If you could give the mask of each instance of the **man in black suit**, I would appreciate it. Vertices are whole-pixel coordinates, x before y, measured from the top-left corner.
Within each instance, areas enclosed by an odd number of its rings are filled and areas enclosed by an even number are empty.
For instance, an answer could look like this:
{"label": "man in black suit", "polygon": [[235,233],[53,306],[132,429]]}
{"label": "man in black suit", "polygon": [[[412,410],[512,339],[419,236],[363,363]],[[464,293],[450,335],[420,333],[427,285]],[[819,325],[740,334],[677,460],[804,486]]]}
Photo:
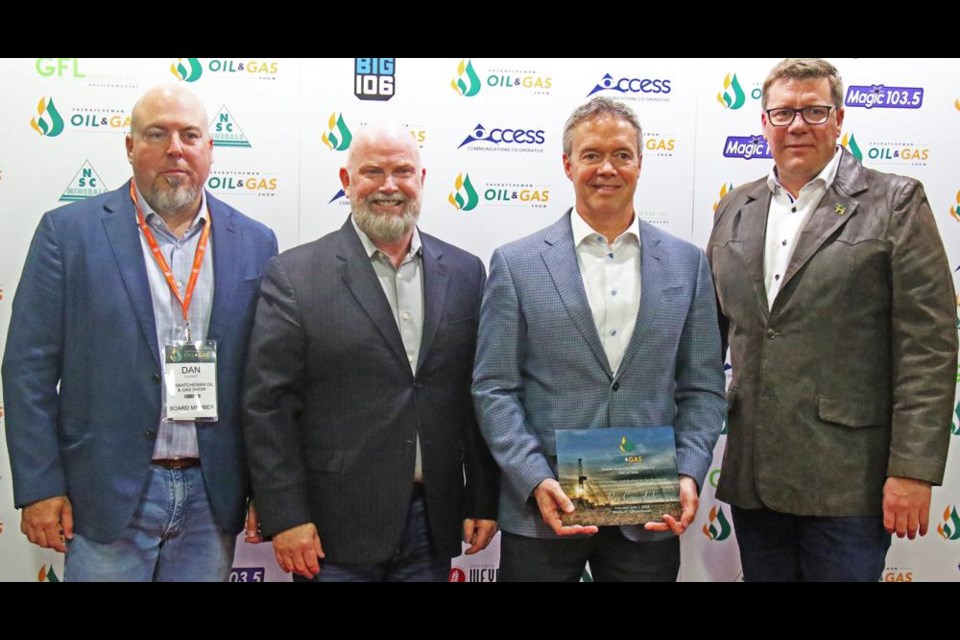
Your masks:
{"label": "man in black suit", "polygon": [[340,230],[286,252],[271,262],[265,275],[251,339],[245,380],[244,427],[253,484],[264,535],[272,537],[277,561],[284,570],[313,581],[446,580],[452,557],[461,553],[461,532],[471,554],[484,548],[495,533],[499,473],[478,432],[469,392],[485,271],[480,259],[416,229],[425,171],[421,166],[418,148],[405,128],[371,125],[357,134],[339,175],[353,212]]}

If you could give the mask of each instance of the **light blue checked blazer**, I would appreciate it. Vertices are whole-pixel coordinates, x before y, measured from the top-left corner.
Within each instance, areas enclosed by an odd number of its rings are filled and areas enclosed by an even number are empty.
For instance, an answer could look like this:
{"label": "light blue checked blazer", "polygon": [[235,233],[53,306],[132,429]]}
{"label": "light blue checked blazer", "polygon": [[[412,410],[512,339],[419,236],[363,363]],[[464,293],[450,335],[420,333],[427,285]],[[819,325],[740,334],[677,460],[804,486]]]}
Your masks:
{"label": "light blue checked blazer", "polygon": [[[556,429],[674,425],[676,434],[678,471],[703,484],[726,411],[720,337],[712,278],[703,250],[640,221],[642,296],[635,329],[618,372],[611,371],[591,313],[576,258],[569,210],[555,224],[494,251],[482,304],[472,392],[482,432],[503,472],[499,516],[501,528],[512,533],[543,538],[556,536],[542,520],[531,493],[543,479],[556,476]],[[629,539],[655,539],[673,534],[645,532],[637,526],[622,528]]]}

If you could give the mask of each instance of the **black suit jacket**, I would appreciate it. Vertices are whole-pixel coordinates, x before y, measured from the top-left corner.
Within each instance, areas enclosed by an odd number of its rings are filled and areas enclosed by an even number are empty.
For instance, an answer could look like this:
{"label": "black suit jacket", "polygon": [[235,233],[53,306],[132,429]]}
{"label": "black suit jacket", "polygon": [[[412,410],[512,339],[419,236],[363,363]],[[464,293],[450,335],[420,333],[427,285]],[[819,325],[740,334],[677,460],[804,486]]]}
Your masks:
{"label": "black suit jacket", "polygon": [[269,264],[263,283],[250,344],[245,380],[244,428],[255,495],[264,533],[269,536],[305,522],[315,522],[328,560],[340,563],[385,561],[393,554],[403,534],[412,488],[416,438],[419,430],[430,531],[438,555],[459,555],[463,517],[496,518],[499,473],[479,434],[469,392],[485,271],[479,258],[423,233],[424,323],[417,373],[412,373],[393,314],[360,240],[349,219],[339,231],[281,254]]}

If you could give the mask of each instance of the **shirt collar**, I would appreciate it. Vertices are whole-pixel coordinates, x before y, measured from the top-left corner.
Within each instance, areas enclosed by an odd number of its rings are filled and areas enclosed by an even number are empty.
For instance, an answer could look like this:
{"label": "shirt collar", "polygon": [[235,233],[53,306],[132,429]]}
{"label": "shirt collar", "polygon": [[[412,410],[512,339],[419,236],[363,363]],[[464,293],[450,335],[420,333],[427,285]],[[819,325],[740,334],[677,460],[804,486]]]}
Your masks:
{"label": "shirt collar", "polygon": [[[350,220],[361,242],[368,257],[372,259],[375,255],[382,252],[376,246],[366,233],[360,229],[352,215],[351,214]],[[415,256],[419,254],[422,249],[422,246],[418,228],[414,226],[410,249],[407,256]]]}
{"label": "shirt collar", "polygon": [[[150,226],[162,225],[163,229],[169,231],[164,220],[152,207],[146,200],[134,181],[138,202],[144,215],[144,219]],[[188,235],[200,225],[201,221],[206,221],[209,219],[206,199],[206,189],[201,189],[201,207],[184,236]]]}
{"label": "shirt collar", "polygon": [[[832,158],[816,176],[807,184],[811,184],[819,180],[825,189],[829,189],[834,181],[838,170],[839,162],[842,152],[842,148],[838,145]],[[775,164],[769,174],[767,180],[767,186],[773,194],[777,194],[778,190],[782,188],[779,182]],[[807,185],[803,185],[805,189]]]}
{"label": "shirt collar", "polygon": [[[602,236],[588,224],[575,207],[570,217],[574,243],[576,248],[585,240],[589,238],[596,239],[596,236]],[[635,213],[631,224],[613,241],[615,242],[619,239],[631,234],[635,237],[638,243],[640,242],[639,222],[639,218]]]}

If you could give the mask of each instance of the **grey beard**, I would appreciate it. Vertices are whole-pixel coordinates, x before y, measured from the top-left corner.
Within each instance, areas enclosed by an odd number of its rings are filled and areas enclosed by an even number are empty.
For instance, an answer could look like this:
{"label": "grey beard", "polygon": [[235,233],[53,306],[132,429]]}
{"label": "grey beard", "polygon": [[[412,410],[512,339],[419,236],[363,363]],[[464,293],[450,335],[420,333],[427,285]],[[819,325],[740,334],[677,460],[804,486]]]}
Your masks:
{"label": "grey beard", "polygon": [[194,204],[200,192],[199,186],[189,184],[177,185],[168,182],[168,189],[152,185],[148,192],[143,194],[144,198],[157,213],[168,214],[179,213]]}
{"label": "grey beard", "polygon": [[352,214],[359,228],[372,239],[387,242],[395,242],[411,231],[418,221],[420,212],[420,204],[418,200],[408,200],[401,216],[379,214],[374,212],[367,201],[351,202]]}

